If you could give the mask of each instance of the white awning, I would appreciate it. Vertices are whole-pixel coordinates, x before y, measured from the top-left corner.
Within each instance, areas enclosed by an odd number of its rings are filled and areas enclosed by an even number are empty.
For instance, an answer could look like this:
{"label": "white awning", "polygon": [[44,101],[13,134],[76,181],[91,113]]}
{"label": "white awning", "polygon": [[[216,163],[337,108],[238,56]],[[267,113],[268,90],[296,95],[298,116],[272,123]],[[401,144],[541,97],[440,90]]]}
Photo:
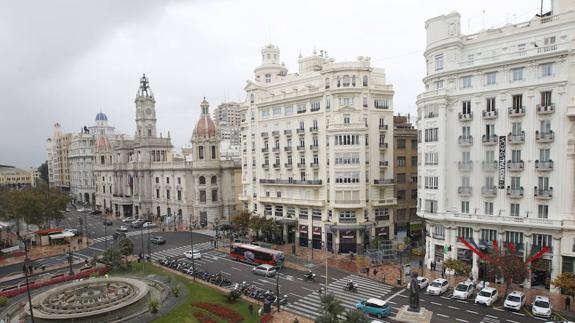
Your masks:
{"label": "white awning", "polygon": [[51,239],[60,239],[72,237],[74,236],[74,233],[66,231],[63,231],[65,232],[49,235],[50,240]]}

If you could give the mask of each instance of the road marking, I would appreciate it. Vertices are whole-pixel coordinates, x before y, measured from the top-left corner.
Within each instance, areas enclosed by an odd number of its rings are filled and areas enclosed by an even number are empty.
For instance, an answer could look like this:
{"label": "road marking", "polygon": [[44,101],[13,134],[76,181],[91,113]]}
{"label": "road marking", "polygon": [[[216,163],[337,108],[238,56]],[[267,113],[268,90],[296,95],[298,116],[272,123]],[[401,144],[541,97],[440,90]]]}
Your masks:
{"label": "road marking", "polygon": [[448,317],[450,316],[446,315],[440,313],[436,313],[436,315],[446,318],[450,318]]}
{"label": "road marking", "polygon": [[401,296],[403,295],[399,295],[405,290],[403,289],[401,289],[401,290],[392,295],[393,296],[388,297],[385,301],[389,301],[397,296]]}
{"label": "road marking", "polygon": [[462,300],[455,300],[458,302],[465,304],[466,304],[468,303]]}
{"label": "road marking", "polygon": [[101,251],[106,251],[104,249],[98,248],[92,246],[88,248],[90,249],[99,251],[103,252]]}
{"label": "road marking", "polygon": [[520,323],[518,322],[513,320],[508,319],[505,321],[509,322],[514,323]]}
{"label": "road marking", "polygon": [[241,271],[243,270],[238,268],[232,267],[230,268],[237,271]]}
{"label": "road marking", "polygon": [[469,321],[461,319],[457,318],[454,320],[467,323]]}
{"label": "road marking", "polygon": [[221,271],[221,273],[226,275],[231,276],[231,274],[223,271]]}
{"label": "road marking", "polygon": [[404,298],[408,298],[408,296],[404,295],[397,295]]}
{"label": "road marking", "polygon": [[448,308],[455,309],[455,310],[459,310],[460,308],[448,305]]}
{"label": "road marking", "polygon": [[327,277],[325,275],[321,275],[319,276],[325,279]]}
{"label": "road marking", "polygon": [[388,301],[388,303],[390,303],[396,305],[397,303],[392,301]]}
{"label": "road marking", "polygon": [[478,312],[469,310],[467,310],[465,311],[471,313],[476,314],[480,314]]}
{"label": "road marking", "polygon": [[503,312],[504,310],[500,308],[492,308],[495,310]]}
{"label": "road marking", "polygon": [[294,293],[287,293],[293,295],[299,298],[302,298],[305,297]]}
{"label": "road marking", "polygon": [[439,306],[442,306],[442,304],[436,302],[430,301],[431,304]]}
{"label": "road marking", "polygon": [[315,292],[316,290],[311,289],[304,287],[300,287],[303,289],[311,292]]}
{"label": "road marking", "polygon": [[303,279],[298,277],[297,279],[301,281],[303,281]]}
{"label": "road marking", "polygon": [[441,298],[449,300],[450,298],[451,300],[451,298],[443,296],[441,296]]}
{"label": "road marking", "polygon": [[255,281],[253,281],[253,284],[255,284],[263,286],[263,284],[259,282]]}
{"label": "road marking", "polygon": [[496,316],[486,314],[485,316],[492,318],[498,319],[498,317]]}
{"label": "road marking", "polygon": [[512,312],[512,314],[523,316],[525,316],[525,314],[517,312]]}

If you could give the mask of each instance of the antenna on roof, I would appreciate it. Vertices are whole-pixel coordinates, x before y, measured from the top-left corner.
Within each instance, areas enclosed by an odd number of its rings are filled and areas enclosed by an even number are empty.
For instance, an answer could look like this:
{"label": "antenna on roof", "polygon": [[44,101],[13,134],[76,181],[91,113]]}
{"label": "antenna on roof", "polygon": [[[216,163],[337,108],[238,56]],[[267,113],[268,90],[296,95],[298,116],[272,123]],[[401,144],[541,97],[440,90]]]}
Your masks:
{"label": "antenna on roof", "polygon": [[485,10],[482,10],[482,22],[483,26],[482,29],[485,30]]}
{"label": "antenna on roof", "polygon": [[540,3],[540,16],[543,16],[543,0],[541,0]]}

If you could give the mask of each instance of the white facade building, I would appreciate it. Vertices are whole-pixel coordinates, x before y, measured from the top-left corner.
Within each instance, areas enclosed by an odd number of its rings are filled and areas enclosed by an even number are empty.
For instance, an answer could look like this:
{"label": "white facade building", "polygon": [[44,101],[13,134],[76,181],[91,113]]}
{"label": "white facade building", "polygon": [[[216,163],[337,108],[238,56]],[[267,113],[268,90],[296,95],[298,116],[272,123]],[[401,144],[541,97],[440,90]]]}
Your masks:
{"label": "white facade building", "polygon": [[69,133],[62,133],[60,124],[55,122],[54,127],[53,136],[47,139],[47,157],[49,180],[49,185],[52,187],[56,187],[65,190],[69,190],[70,186],[70,180],[68,156],[72,135]]}
{"label": "white facade building", "polygon": [[489,252],[495,239],[502,245],[511,241],[519,248],[518,252],[527,258],[543,246],[551,246],[551,251],[543,256],[543,266],[549,270],[533,272],[534,284],[544,284],[563,271],[573,271],[575,262],[574,174],[575,136],[573,129],[575,117],[574,86],[575,77],[573,47],[575,39],[575,2],[571,0],[553,0],[553,12],[520,24],[487,30],[471,35],[462,35],[460,29],[460,15],[456,12],[430,19],[426,22],[427,48],[425,52],[427,75],[423,80],[426,91],[418,96],[419,166],[418,215],[427,222],[426,265],[449,258],[458,258],[471,263],[474,277],[483,275],[478,257],[470,252],[458,239],[463,237]]}
{"label": "white facade building", "polygon": [[342,252],[361,252],[376,235],[388,240],[393,237],[393,209],[396,203],[393,181],[393,87],[386,83],[384,69],[371,67],[369,57],[360,57],[354,62],[336,62],[325,53],[299,59],[299,72],[290,74],[280,60],[280,50],[272,44],[261,50],[262,64],[255,69],[255,79],[246,85],[247,99],[242,105],[242,178],[244,207],[260,216],[273,217],[284,224],[284,241]]}

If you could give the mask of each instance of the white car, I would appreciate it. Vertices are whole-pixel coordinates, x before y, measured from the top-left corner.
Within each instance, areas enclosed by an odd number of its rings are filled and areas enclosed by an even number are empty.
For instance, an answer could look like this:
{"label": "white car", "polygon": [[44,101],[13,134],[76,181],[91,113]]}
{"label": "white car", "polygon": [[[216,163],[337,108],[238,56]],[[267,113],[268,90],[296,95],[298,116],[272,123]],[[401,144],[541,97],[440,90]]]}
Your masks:
{"label": "white car", "polygon": [[[429,280],[425,277],[419,276],[416,278],[419,286],[420,290],[422,290],[428,287],[429,284]],[[409,290],[411,282],[408,282],[407,287]]]}
{"label": "white car", "polygon": [[524,293],[520,291],[513,291],[512,293],[508,294],[508,295],[504,302],[504,308],[506,309],[519,311],[524,306],[526,301],[526,297]]}
{"label": "white car", "polygon": [[475,286],[472,282],[468,281],[464,282],[460,282],[456,287],[454,290],[453,294],[453,298],[464,300],[468,299],[473,293],[475,290]]}
{"label": "white car", "polygon": [[144,225],[141,227],[146,228],[152,228],[158,226],[154,223],[149,221],[142,224]]}
{"label": "white car", "polygon": [[489,287],[482,289],[477,295],[474,302],[477,304],[482,304],[488,306],[490,306],[496,302],[498,298],[498,293],[497,289],[490,287]]}
{"label": "white car", "polygon": [[127,226],[123,225],[122,225],[116,230],[119,232],[127,232],[128,230]]}
{"label": "white car", "polygon": [[276,272],[276,271],[275,267],[267,264],[263,264],[253,268],[252,271],[255,275],[256,274],[262,275],[267,277],[271,277],[275,276]]}
{"label": "white car", "polygon": [[189,259],[201,259],[201,255],[200,251],[196,250],[189,250],[185,252],[184,251],[184,256]]}
{"label": "white car", "polygon": [[551,317],[552,311],[552,307],[547,296],[536,296],[532,304],[532,313],[534,316],[538,316],[547,318]]}
{"label": "white car", "polygon": [[426,292],[429,294],[434,295],[440,295],[444,293],[448,290],[448,282],[446,279],[438,278],[440,279],[435,279],[427,288]]}
{"label": "white car", "polygon": [[128,217],[121,220],[124,223],[130,223],[134,221],[135,219],[131,217]]}

